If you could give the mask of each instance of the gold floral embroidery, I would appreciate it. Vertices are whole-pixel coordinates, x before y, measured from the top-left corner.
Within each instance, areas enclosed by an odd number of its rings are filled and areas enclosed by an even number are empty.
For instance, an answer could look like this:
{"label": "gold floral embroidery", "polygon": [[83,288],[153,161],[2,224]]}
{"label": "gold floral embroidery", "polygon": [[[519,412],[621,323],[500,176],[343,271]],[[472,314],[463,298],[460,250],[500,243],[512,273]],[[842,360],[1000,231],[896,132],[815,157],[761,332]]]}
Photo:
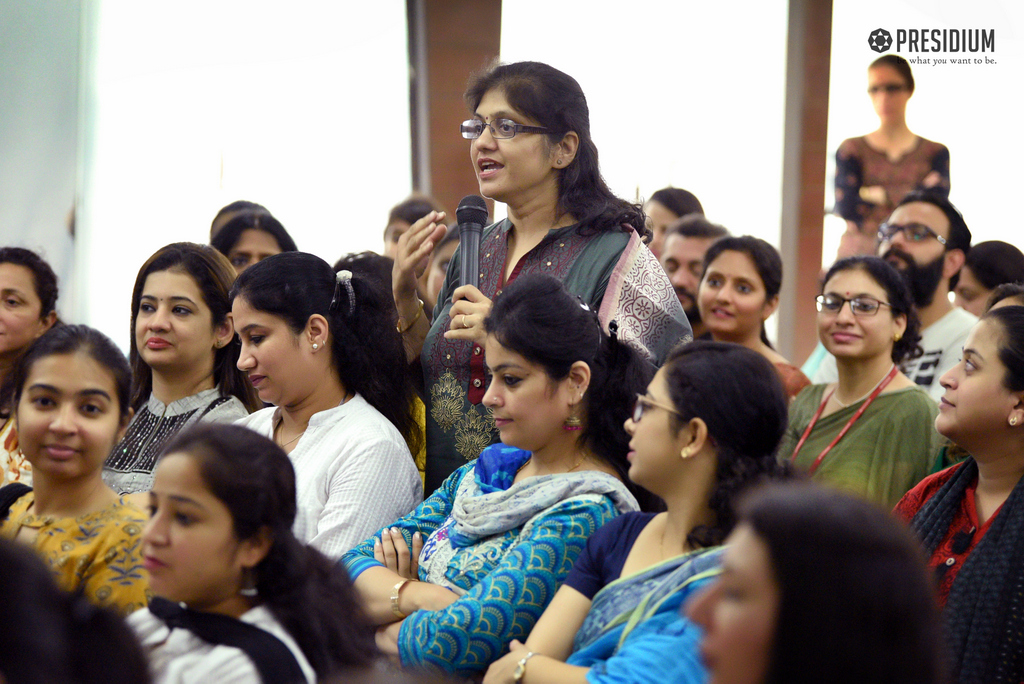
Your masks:
{"label": "gold floral embroidery", "polygon": [[431,387],[431,415],[435,422],[445,431],[450,431],[461,417],[463,404],[462,389],[453,373],[449,370],[443,374],[435,385]]}
{"label": "gold floral embroidery", "polygon": [[456,429],[455,442],[455,449],[468,461],[477,458],[480,454],[492,441],[491,436],[495,426],[493,415],[489,408],[483,415],[474,410],[468,411],[464,420],[460,421]]}

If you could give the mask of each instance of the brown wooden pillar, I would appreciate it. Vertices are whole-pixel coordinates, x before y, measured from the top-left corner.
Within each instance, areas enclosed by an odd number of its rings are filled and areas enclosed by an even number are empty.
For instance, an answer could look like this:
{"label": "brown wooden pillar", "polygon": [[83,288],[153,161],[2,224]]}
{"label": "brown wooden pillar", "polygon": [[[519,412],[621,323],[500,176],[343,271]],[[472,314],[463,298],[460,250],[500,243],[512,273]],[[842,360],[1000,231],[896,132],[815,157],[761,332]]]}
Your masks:
{"label": "brown wooden pillar", "polygon": [[478,193],[478,187],[469,158],[468,142],[459,136],[458,124],[469,117],[462,98],[470,74],[483,68],[499,55],[501,0],[407,0],[411,74],[411,108],[413,155],[413,179],[415,188],[436,198],[448,210],[450,222],[455,220],[454,211],[463,195]]}
{"label": "brown wooden pillar", "polygon": [[802,364],[817,342],[816,318],[813,300],[818,291],[818,281],[822,255],[826,160],[829,152],[826,147],[831,36],[832,0],[790,0],[788,31],[781,248],[785,271],[779,311],[779,351],[797,365]]}

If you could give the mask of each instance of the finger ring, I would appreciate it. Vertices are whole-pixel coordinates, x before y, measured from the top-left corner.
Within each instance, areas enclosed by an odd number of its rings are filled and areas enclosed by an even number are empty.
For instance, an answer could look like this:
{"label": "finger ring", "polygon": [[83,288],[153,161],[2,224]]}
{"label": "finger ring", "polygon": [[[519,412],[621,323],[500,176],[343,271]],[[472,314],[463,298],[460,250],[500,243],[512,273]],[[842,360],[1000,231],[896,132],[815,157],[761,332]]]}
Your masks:
{"label": "finger ring", "polygon": [[466,316],[464,313],[461,318],[461,325],[463,328],[467,328],[466,321],[465,323]]}

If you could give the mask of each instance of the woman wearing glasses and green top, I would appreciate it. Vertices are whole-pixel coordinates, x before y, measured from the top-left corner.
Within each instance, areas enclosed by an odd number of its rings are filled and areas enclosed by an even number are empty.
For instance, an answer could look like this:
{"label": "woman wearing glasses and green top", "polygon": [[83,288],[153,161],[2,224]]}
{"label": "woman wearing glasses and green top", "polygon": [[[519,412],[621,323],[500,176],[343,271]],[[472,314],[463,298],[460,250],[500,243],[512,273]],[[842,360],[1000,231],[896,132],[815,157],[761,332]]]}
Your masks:
{"label": "woman wearing glasses and green top", "polygon": [[866,135],[844,140],[836,153],[835,190],[835,213],[847,220],[847,228],[839,248],[839,257],[861,254],[875,254],[875,232],[905,195],[916,188],[929,188],[947,197],[950,189],[949,150],[942,144],[925,139],[912,132],[906,122],[906,108],[915,86],[911,69],[907,60],[896,55],[887,54],[872,62],[868,69],[868,93],[881,124],[878,129]]}
{"label": "woman wearing glasses and green top", "polygon": [[600,176],[597,151],[590,135],[589,111],[582,89],[573,78],[543,63],[522,62],[495,66],[472,78],[464,97],[473,117],[461,125],[462,135],[471,141],[469,151],[481,194],[507,206],[508,218],[486,228],[481,239],[479,287],[459,283],[461,249],[454,254],[430,321],[416,293],[416,279],[427,268],[429,254],[445,233],[444,213],[432,212],[416,223],[400,238],[393,273],[394,296],[410,362],[420,357],[425,381],[427,453],[426,492],[434,491],[448,475],[498,439],[493,419],[482,401],[488,382],[483,362],[484,322],[493,299],[506,285],[527,272],[553,275],[597,313],[604,330],[615,319],[621,338],[642,352],[655,365],[660,365],[673,345],[690,337],[690,327],[664,271],[643,241],[651,235],[640,207],[615,196]]}
{"label": "woman wearing glasses and green top", "polygon": [[941,440],[932,426],[938,409],[927,393],[899,371],[898,364],[919,351],[919,324],[907,285],[892,266],[877,257],[858,256],[838,260],[827,272],[821,294],[817,298],[819,340],[836,359],[839,379],[837,383],[812,385],[801,392],[790,407],[789,426],[778,454],[818,480],[856,493],[889,508],[928,474]]}

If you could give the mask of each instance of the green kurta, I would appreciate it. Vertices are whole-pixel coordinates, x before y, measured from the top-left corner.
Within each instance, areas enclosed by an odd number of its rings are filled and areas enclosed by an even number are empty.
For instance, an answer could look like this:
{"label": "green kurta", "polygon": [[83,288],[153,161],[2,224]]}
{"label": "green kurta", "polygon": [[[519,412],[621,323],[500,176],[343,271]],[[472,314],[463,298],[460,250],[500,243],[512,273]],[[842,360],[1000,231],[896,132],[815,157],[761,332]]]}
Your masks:
{"label": "green kurta", "polygon": [[[944,440],[935,430],[934,423],[939,408],[926,392],[917,386],[879,395],[844,436],[826,456],[813,475],[813,479],[859,495],[891,509],[907,491],[929,474],[937,452]],[[790,460],[797,444],[821,403],[827,385],[819,384],[805,388],[790,405],[789,424],[779,450],[779,460]],[[794,465],[805,471],[840,432],[864,402],[859,402],[820,419],[797,455]]]}

